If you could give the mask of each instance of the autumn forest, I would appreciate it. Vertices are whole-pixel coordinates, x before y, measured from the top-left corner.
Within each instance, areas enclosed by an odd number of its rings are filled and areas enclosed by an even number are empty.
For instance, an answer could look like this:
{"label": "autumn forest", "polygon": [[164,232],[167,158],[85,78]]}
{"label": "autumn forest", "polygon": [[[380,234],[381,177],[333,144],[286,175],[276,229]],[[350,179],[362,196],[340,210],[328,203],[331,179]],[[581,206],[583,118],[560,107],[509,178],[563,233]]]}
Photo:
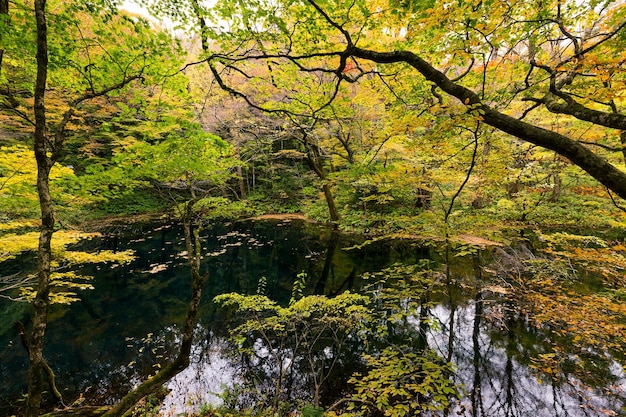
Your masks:
{"label": "autumn forest", "polygon": [[[545,415],[624,416],[626,399],[626,6],[622,0],[135,0],[0,0],[0,339],[0,370],[9,369],[2,352],[17,345],[25,361],[20,399],[0,389],[0,415],[151,416],[176,414],[162,405],[164,384],[183,374],[197,355],[200,323],[207,314],[206,292],[212,294],[210,313],[226,332],[223,341],[246,369],[215,404],[202,404],[184,416],[263,416],[524,416],[511,391],[507,409],[486,410],[491,396],[470,387],[482,386],[477,371],[462,383],[463,359],[453,353],[455,318],[475,317],[468,338],[476,349],[484,337],[506,352],[510,384],[516,364],[523,364],[539,387],[576,392],[576,415],[563,400]],[[49,321],[69,321],[67,311],[98,290],[98,271],[128,271],[140,249],[117,247],[126,227],[176,227],[185,293],[168,356],[115,398],[66,397],[47,346]],[[273,299],[272,277],[255,278],[255,290],[214,292],[216,272],[206,259],[216,259],[237,244],[207,249],[210,238],[235,223],[269,221],[316,225],[325,247],[307,257],[310,268],[292,271],[286,300]],[[378,268],[365,266],[373,252],[413,253],[415,247],[424,259],[393,255]],[[334,272],[349,277],[350,289],[328,281]],[[440,350],[433,348],[439,331],[449,331]],[[115,247],[95,244],[115,236]],[[474,349],[473,367],[485,356]],[[517,336],[503,336],[515,327]]]}

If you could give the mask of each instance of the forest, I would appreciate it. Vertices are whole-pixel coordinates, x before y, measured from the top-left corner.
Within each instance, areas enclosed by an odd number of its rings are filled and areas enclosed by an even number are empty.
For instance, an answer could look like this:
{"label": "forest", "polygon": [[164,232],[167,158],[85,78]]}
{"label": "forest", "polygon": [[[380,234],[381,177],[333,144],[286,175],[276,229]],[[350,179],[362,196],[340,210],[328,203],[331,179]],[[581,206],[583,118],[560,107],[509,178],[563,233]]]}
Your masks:
{"label": "forest", "polygon": [[[0,0],[0,357],[0,375],[12,373],[4,352],[18,345],[24,361],[19,399],[0,389],[0,416],[151,416],[162,415],[217,416],[543,416],[524,412],[510,389],[502,394],[509,409],[487,410],[477,371],[461,383],[465,360],[453,352],[455,321],[471,315],[469,343],[476,347],[488,339],[505,353],[510,384],[520,363],[542,390],[572,390],[576,405],[558,399],[547,415],[626,416],[626,49],[626,4],[621,0],[134,0]],[[87,398],[87,391],[66,395],[48,347],[48,323],[75,323],[69,311],[95,292],[106,271],[130,271],[141,250],[117,245],[127,229],[148,224],[155,230],[165,223],[179,230],[182,300],[170,301],[177,311],[167,355],[113,397]],[[230,242],[232,223],[269,220],[319,225],[326,246],[305,255],[319,261],[308,269],[299,265],[284,288],[262,275],[249,290],[216,292],[212,260],[241,243],[223,243],[208,250],[210,239]],[[184,374],[197,356],[200,323],[207,317],[206,293],[230,354],[241,360],[240,382],[220,393],[221,401],[181,413],[161,405],[167,383]],[[428,255],[423,260],[401,255],[384,265],[364,267],[372,256],[406,245]],[[327,280],[334,270],[361,284],[348,290]],[[433,348],[434,332],[450,331],[440,351]],[[486,354],[473,353],[474,370]],[[131,363],[147,361],[141,349]],[[169,266],[151,264],[155,274]],[[114,238],[115,246],[97,245]],[[111,290],[116,298],[127,289]],[[283,300],[270,297],[283,290]]]}

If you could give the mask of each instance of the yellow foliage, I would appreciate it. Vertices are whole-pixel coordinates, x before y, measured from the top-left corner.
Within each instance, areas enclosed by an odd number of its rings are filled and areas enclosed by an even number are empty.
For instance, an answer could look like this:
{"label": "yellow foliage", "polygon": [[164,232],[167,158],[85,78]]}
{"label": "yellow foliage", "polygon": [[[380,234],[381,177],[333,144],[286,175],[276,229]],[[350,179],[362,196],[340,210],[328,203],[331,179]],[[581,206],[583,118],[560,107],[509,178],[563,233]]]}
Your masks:
{"label": "yellow foliage", "polygon": [[[89,282],[92,276],[78,275],[74,271],[58,270],[74,266],[92,263],[111,263],[113,267],[122,264],[128,263],[134,259],[134,252],[130,250],[115,252],[107,250],[90,253],[81,251],[66,251],[67,246],[88,239],[101,236],[97,233],[88,233],[77,231],[57,231],[52,242],[53,260],[50,265],[54,271],[50,277],[50,284],[52,288],[50,295],[51,303],[68,304],[79,299],[75,291],[93,289],[93,287]],[[39,232],[30,232],[21,235],[11,234],[0,237],[0,263],[12,259],[25,252],[37,252]],[[30,301],[35,298],[36,290],[31,286],[26,285],[20,289],[20,299]]]}
{"label": "yellow foliage", "polygon": [[[19,144],[0,147],[0,209],[14,218],[25,217],[32,217],[38,206],[38,198],[36,184],[37,166],[32,150],[24,145]],[[50,178],[53,193],[55,192],[54,181],[62,177],[74,176],[73,169],[55,163],[50,172]],[[5,225],[1,230],[7,230]],[[55,194],[55,198],[60,197]]]}
{"label": "yellow foliage", "polygon": [[[15,258],[20,254],[31,251],[36,251],[38,247],[39,237],[39,232],[34,231],[22,234],[8,234],[0,237],[0,262]],[[57,231],[51,244],[54,257],[58,257],[65,252],[65,249],[68,245],[76,243],[84,239],[90,239],[100,235],[96,233],[90,233],[75,231]]]}
{"label": "yellow foliage", "polygon": [[63,261],[72,264],[101,263],[113,262],[122,264],[130,262],[134,259],[133,251],[129,250],[121,252],[115,252],[108,250],[91,253],[79,251],[68,251],[63,253]]}
{"label": "yellow foliage", "polygon": [[5,223],[0,223],[0,232],[4,232],[25,228],[34,228],[39,226],[39,224],[33,221],[13,221]]}

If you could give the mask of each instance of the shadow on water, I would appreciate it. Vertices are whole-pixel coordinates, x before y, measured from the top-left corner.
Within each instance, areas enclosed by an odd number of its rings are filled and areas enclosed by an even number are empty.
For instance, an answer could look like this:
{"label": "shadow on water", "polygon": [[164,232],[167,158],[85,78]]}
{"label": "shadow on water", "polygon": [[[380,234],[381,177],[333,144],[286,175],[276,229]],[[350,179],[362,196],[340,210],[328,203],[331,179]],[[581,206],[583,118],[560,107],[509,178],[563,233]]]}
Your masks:
{"label": "shadow on water", "polygon": [[[471,261],[453,266],[454,279],[441,278],[436,287],[421,295],[416,314],[405,323],[422,335],[413,342],[455,364],[454,382],[463,386],[464,395],[441,414],[477,416],[555,416],[620,415],[620,408],[625,401],[626,381],[622,364],[605,352],[588,352],[598,364],[593,374],[563,373],[565,366],[559,367],[559,374],[551,374],[536,359],[554,352],[554,341],[532,326],[524,309],[510,293],[488,283]],[[95,290],[83,292],[81,301],[68,306],[54,306],[51,311],[44,355],[56,372],[58,384],[67,402],[112,403],[142,379],[151,374],[175,352],[179,324],[185,315],[189,284],[181,230],[175,226],[144,225],[86,244],[84,250],[95,249],[134,250],[138,258],[130,264],[116,268],[99,267],[87,268],[85,273],[93,275]],[[342,235],[325,228],[300,222],[263,221],[221,225],[206,233],[203,245],[205,256],[202,269],[209,274],[190,367],[167,385],[171,392],[164,402],[171,415],[196,409],[203,404],[220,402],[219,394],[238,380],[242,366],[228,353],[231,349],[225,341],[225,327],[211,301],[216,295],[229,292],[255,294],[262,280],[268,297],[284,305],[290,300],[294,281],[299,273],[306,272],[306,294],[336,295],[346,290],[359,291],[369,284],[365,277],[397,263],[414,264],[430,258],[437,259],[436,251],[409,241],[379,241],[359,248],[360,238]],[[19,411],[20,400],[26,391],[27,356],[20,344],[14,324],[19,319],[28,325],[28,308],[19,303],[0,301],[3,318],[0,330],[0,417]],[[349,373],[361,366],[359,347],[353,346],[353,355],[347,354],[333,381],[325,386],[321,400],[328,405],[346,392]],[[306,396],[306,387],[293,390],[294,395]]]}

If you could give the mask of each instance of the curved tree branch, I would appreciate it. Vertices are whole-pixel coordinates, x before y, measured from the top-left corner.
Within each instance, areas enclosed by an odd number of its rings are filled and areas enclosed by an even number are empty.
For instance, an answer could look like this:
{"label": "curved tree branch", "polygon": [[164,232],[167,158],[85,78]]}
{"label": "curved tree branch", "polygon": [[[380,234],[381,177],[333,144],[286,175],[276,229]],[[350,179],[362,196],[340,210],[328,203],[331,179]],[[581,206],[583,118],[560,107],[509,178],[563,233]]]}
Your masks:
{"label": "curved tree branch", "polygon": [[409,51],[378,52],[349,45],[345,52],[351,56],[383,64],[405,62],[414,68],[428,80],[435,84],[446,93],[456,98],[469,107],[480,112],[485,123],[501,131],[533,144],[552,150],[567,158],[622,198],[626,199],[626,174],[578,142],[559,133],[542,128],[507,115],[483,103],[475,92],[449,79],[445,75],[419,56]]}
{"label": "curved tree branch", "polygon": [[570,115],[580,120],[586,121],[595,124],[615,129],[626,130],[626,116],[622,114],[613,112],[609,113],[596,110],[586,107],[576,101],[568,95],[563,93],[557,95],[549,93],[544,97],[539,99],[535,98],[524,98],[523,101],[530,101],[543,104],[550,112],[558,114],[565,114]]}

